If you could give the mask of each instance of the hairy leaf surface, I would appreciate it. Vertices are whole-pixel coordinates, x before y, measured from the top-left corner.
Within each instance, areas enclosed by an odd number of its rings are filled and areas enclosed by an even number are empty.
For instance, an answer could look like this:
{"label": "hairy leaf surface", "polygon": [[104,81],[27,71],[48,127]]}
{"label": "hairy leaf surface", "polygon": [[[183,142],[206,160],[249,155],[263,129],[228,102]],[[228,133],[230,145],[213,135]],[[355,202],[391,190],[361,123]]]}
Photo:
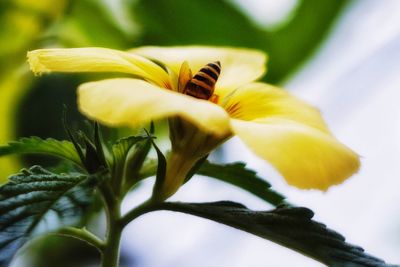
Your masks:
{"label": "hairy leaf surface", "polygon": [[380,266],[395,266],[386,264],[383,260],[367,254],[364,251],[361,247],[349,244],[342,235],[328,228],[323,224],[312,219],[314,213],[307,208],[282,206],[270,211],[253,211],[238,203],[227,201],[207,203],[179,203],[169,202],[161,204],[157,209],[162,209],[186,213],[205,218],[245,231],[269,240],[294,250],[323,263],[329,266],[365,266],[373,267]]}
{"label": "hairy leaf surface", "polygon": [[32,237],[47,232],[56,230],[60,227],[68,225],[74,225],[79,222],[87,207],[91,204],[95,182],[100,179],[96,176],[88,176],[80,174],[56,174],[48,171],[39,166],[33,166],[28,170],[24,168],[21,172],[10,177],[8,183],[0,187],[0,266],[7,266],[10,261],[19,248]]}
{"label": "hairy leaf surface", "polygon": [[6,145],[0,146],[0,156],[15,154],[43,154],[50,155],[58,157],[69,160],[73,162],[78,165],[82,165],[80,158],[74,147],[72,143],[68,141],[61,141],[54,139],[50,138],[46,139],[42,139],[38,137],[31,137],[27,138],[22,138],[18,141],[14,141],[10,142]]}

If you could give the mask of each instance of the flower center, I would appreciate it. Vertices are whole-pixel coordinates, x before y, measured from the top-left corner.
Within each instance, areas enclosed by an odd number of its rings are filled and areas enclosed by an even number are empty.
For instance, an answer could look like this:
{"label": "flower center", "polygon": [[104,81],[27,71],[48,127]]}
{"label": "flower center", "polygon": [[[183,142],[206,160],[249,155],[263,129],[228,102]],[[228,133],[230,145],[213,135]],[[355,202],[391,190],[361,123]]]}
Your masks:
{"label": "flower center", "polygon": [[221,65],[219,61],[209,63],[200,69],[193,77],[187,63],[183,63],[181,69],[179,77],[179,81],[182,88],[180,91],[184,94],[200,99],[209,100],[215,103],[219,102],[218,101],[218,95],[214,94],[215,86],[221,71]]}

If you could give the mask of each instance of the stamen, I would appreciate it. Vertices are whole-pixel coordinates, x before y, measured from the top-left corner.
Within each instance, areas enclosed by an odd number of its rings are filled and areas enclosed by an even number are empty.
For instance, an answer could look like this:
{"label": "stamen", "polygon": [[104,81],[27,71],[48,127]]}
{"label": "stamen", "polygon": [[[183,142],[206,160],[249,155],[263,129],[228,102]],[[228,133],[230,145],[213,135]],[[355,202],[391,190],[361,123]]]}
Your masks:
{"label": "stamen", "polygon": [[[221,69],[220,61],[216,61],[208,64],[201,68],[196,75],[187,82],[182,92],[183,93],[194,97],[200,99],[209,100],[214,94],[215,85],[218,79]],[[182,66],[180,75],[182,75],[184,66],[183,64]],[[181,80],[181,77],[178,78]],[[188,66],[185,67],[188,68]]]}
{"label": "stamen", "polygon": [[210,101],[215,104],[218,104],[219,100],[219,95],[215,94],[214,94],[210,97],[209,101]]}

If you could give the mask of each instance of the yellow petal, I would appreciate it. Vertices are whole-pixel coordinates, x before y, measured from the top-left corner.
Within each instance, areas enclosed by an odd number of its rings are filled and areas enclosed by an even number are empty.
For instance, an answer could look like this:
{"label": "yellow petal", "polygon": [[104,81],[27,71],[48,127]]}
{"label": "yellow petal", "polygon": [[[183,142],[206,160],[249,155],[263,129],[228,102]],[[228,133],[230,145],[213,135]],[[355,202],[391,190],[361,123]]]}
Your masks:
{"label": "yellow petal", "polygon": [[135,79],[122,78],[120,79],[112,79],[95,82],[85,83],[78,88],[78,99],[80,110],[89,117],[109,125],[121,126],[123,125],[135,127],[150,121],[173,116],[179,116],[193,123],[203,130],[218,135],[225,135],[230,131],[228,114],[220,107],[210,102],[198,99],[168,90],[160,88],[144,81]]}
{"label": "yellow petal", "polygon": [[289,184],[304,189],[314,189],[327,190],[329,186],[341,183],[358,170],[360,165],[358,156],[351,150],[329,135],[312,127],[300,124],[289,120],[275,118],[271,118],[261,123],[232,119],[231,124],[233,130],[239,137],[255,154],[271,163],[281,174]]}
{"label": "yellow petal", "polygon": [[169,81],[169,76],[161,67],[149,60],[143,57],[129,53],[105,48],[71,48],[69,49],[41,49],[28,52],[28,60],[32,71],[36,74],[51,72],[118,72],[127,73],[139,76],[145,79],[153,82],[162,87],[168,87]]}
{"label": "yellow petal", "polygon": [[330,133],[318,110],[299,99],[291,95],[286,91],[264,83],[253,83],[242,86],[229,95],[221,103],[230,115],[231,117],[248,121],[261,121],[270,118],[276,118],[292,120],[318,129],[328,133]]}
{"label": "yellow petal", "polygon": [[203,66],[211,62],[220,61],[222,67],[220,76],[216,85],[218,91],[219,88],[236,88],[241,85],[251,82],[261,77],[266,71],[266,54],[261,51],[252,49],[225,47],[192,46],[158,47],[148,46],[130,50],[130,52],[138,54],[158,60],[169,66],[173,70],[178,73],[183,62],[187,61],[194,74]]}

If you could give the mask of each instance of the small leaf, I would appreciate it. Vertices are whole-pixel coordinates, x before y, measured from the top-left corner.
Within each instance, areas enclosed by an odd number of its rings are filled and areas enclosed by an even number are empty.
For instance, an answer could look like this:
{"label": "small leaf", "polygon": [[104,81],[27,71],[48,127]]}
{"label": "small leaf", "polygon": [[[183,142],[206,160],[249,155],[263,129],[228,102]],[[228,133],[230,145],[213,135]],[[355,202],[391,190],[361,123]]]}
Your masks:
{"label": "small leaf", "polygon": [[163,186],[165,178],[167,165],[166,158],[158,147],[154,142],[151,138],[151,140],[152,144],[155,149],[157,154],[158,162],[156,176],[156,181],[153,190],[153,197],[157,197],[158,196],[162,186]]}
{"label": "small leaf", "polygon": [[285,199],[285,197],[275,191],[271,189],[271,185],[256,174],[256,172],[252,170],[247,168],[245,163],[239,162],[221,165],[212,163],[206,160],[202,165],[197,173],[198,174],[206,176],[220,180],[231,184],[241,188],[249,192],[271,204],[275,206],[279,205],[283,203]]}
{"label": "small leaf", "polygon": [[[139,175],[144,163],[145,162],[153,144],[153,138],[155,131],[155,126],[153,121],[151,121],[150,126],[149,132],[146,131],[147,135],[146,141],[136,144],[135,151],[133,155],[127,160],[127,177],[128,179],[132,179],[131,183],[135,183],[136,178],[140,179]],[[129,181],[126,182],[128,182],[128,186],[130,185]]]}
{"label": "small leaf", "polygon": [[80,220],[91,203],[95,183],[101,180],[96,176],[88,176],[80,174],[56,174],[48,171],[39,166],[33,166],[28,170],[24,169],[19,173],[10,177],[8,183],[0,187],[0,267],[7,266],[18,249],[34,236],[58,229],[60,227],[70,225],[76,225]]}
{"label": "small leaf", "polygon": [[132,186],[142,179],[141,175],[146,161],[148,159],[147,157],[151,149],[152,145],[152,137],[147,137],[145,142],[136,143],[135,148],[133,153],[127,157],[126,166],[125,178],[123,187],[125,192],[126,192],[132,188]]}
{"label": "small leaf", "polygon": [[150,122],[150,127],[149,132],[151,136],[154,135],[155,131],[155,126],[153,121]]}
{"label": "small leaf", "polygon": [[207,159],[209,155],[208,154],[202,158],[198,160],[189,172],[186,177],[184,183],[188,182],[195,174],[199,172],[199,170],[207,160]]}
{"label": "small leaf", "polygon": [[360,266],[368,266],[372,267],[381,266],[393,266],[387,264],[382,260],[370,255],[366,254],[362,248],[345,242],[345,238],[338,233],[328,228],[323,224],[313,220],[314,213],[307,208],[282,206],[272,211],[253,211],[238,203],[227,201],[210,203],[180,203],[168,202],[159,204],[158,209],[168,210],[186,213],[215,221],[247,232],[256,235],[274,242],[299,252],[329,266]]}
{"label": "small leaf", "polygon": [[76,139],[72,133],[71,129],[69,127],[67,120],[67,108],[64,104],[63,111],[62,123],[64,128],[64,129],[71,141],[78,155],[83,166],[85,165],[85,155],[83,150]]}
{"label": "small leaf", "polygon": [[126,159],[132,147],[140,142],[148,139],[148,137],[146,136],[130,136],[118,140],[114,143],[112,147],[113,161],[113,176],[116,177],[121,177],[123,174],[125,166]]}
{"label": "small leaf", "polygon": [[104,151],[103,144],[103,140],[101,135],[99,123],[95,121],[94,126],[94,144],[99,158],[102,165],[106,167],[107,165],[107,163]]}
{"label": "small leaf", "polygon": [[85,149],[81,151],[84,152],[84,165],[89,174],[93,174],[98,172],[103,169],[107,169],[108,165],[105,159],[104,151],[101,147],[99,152],[97,145],[91,141],[84,132],[80,131],[78,133],[79,140],[83,143],[85,148]]}
{"label": "small leaf", "polygon": [[61,141],[54,139],[50,138],[46,139],[42,139],[38,137],[30,137],[28,138],[22,138],[18,141],[14,141],[10,142],[6,145],[0,146],[0,156],[15,154],[43,154],[50,155],[58,157],[69,160],[82,167],[82,163],[78,154],[74,146],[71,142],[65,140]]}

